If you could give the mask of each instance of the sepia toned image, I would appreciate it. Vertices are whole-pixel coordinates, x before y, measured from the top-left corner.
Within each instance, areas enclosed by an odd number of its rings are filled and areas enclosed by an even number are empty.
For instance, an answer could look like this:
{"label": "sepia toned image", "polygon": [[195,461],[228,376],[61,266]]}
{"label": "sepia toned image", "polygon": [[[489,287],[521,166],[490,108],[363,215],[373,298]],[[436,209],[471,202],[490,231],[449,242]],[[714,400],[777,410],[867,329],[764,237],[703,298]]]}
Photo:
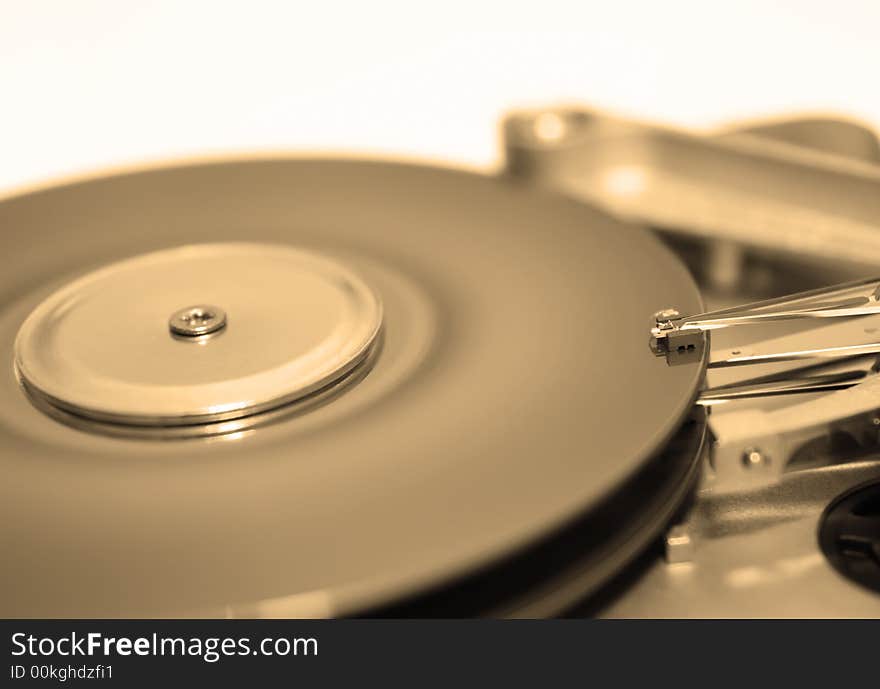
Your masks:
{"label": "sepia toned image", "polygon": [[598,3],[379,4],[0,2],[0,546],[0,619],[65,620],[380,618],[879,618],[880,597],[880,96],[877,92],[879,7],[866,2]]}

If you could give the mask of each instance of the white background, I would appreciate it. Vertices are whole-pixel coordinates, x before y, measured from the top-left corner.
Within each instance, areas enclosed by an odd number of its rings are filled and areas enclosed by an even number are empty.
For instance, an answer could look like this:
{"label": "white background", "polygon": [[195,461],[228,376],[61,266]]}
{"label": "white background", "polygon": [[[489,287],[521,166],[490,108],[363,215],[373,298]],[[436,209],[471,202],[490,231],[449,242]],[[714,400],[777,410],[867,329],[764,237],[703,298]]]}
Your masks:
{"label": "white background", "polygon": [[291,149],[415,156],[484,167],[493,166],[497,155],[496,122],[503,111],[516,106],[573,101],[677,125],[707,127],[732,119],[800,110],[842,112],[880,125],[880,0],[685,2],[586,1],[464,2],[266,2],[79,0],[0,0],[0,190],[69,173],[144,160],[225,151]]}

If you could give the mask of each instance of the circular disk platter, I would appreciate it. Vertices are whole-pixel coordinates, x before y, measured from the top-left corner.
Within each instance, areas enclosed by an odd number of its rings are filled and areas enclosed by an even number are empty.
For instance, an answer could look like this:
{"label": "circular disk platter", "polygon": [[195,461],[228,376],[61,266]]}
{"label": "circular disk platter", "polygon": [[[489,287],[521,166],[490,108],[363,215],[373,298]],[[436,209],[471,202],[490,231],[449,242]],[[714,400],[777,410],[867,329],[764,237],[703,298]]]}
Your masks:
{"label": "circular disk platter", "polygon": [[[383,163],[282,159],[173,167],[78,182],[2,200],[0,210],[6,266],[0,275],[0,355],[8,361],[0,383],[0,524],[5,557],[0,612],[6,617],[318,616],[360,613],[430,592],[513,558],[578,522],[587,543],[599,536],[617,553],[644,541],[618,525],[637,513],[648,535],[681,497],[679,489],[660,495],[654,485],[683,485],[697,461],[691,444],[661,467],[663,478],[634,484],[675,447],[704,375],[704,361],[670,367],[647,346],[652,314],[667,307],[695,313],[702,303],[687,270],[653,236],[574,202],[529,190],[496,178],[426,167]],[[561,564],[538,558],[529,566],[552,575]]]}
{"label": "circular disk platter", "polygon": [[338,264],[316,255],[284,246],[228,243],[196,245],[156,252],[120,262],[80,278],[50,296],[34,310],[22,326],[16,342],[16,368],[26,388],[41,401],[87,419],[161,428],[187,426],[197,435],[205,423],[246,418],[303,398],[341,379],[365,359],[381,328],[380,300],[361,279]]}

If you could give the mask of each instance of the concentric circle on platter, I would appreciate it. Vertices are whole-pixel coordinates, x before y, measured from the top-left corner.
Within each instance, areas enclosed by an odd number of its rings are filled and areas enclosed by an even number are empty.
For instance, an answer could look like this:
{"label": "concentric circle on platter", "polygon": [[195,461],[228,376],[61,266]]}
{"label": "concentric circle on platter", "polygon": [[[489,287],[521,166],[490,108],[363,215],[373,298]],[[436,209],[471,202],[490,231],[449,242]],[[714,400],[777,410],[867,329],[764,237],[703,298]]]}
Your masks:
{"label": "concentric circle on platter", "polygon": [[19,374],[28,391],[71,413],[95,420],[137,425],[177,426],[241,418],[300,399],[338,380],[363,360],[381,330],[382,310],[378,297],[361,278],[336,261],[297,248],[247,243],[194,244],[134,257],[85,275],[52,294],[35,309],[20,328],[15,345],[15,362]]}

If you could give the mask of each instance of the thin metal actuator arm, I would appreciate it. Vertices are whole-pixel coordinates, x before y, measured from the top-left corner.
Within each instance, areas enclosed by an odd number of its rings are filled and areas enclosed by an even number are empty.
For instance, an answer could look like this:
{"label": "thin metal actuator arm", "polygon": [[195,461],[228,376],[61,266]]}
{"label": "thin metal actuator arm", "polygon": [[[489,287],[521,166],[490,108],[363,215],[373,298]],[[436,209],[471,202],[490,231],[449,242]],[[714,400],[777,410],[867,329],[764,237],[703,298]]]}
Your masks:
{"label": "thin metal actuator arm", "polygon": [[789,372],[773,380],[748,381],[705,389],[699,395],[697,403],[702,406],[712,406],[723,403],[742,399],[759,398],[784,395],[847,389],[864,381],[869,373],[863,370],[853,370],[829,374],[809,375],[799,375],[795,372]]}
{"label": "thin metal actuator arm", "polygon": [[847,317],[855,317],[880,313],[880,276],[794,294],[782,297],[694,315],[660,320],[657,325],[658,334],[662,335],[669,330],[710,330],[748,324],[797,319]]}
{"label": "thin metal actuator arm", "polygon": [[[671,308],[655,314],[655,324],[651,331],[651,347],[658,356],[666,356],[669,364],[682,363],[701,354],[706,342],[705,334],[711,330],[779,321],[842,318],[854,318],[880,314],[880,278],[871,278],[778,298],[684,317]],[[841,359],[880,353],[880,341],[864,342],[860,341],[825,347],[798,347],[785,351],[753,352],[747,356],[710,357],[709,367],[720,367],[805,359]]]}

